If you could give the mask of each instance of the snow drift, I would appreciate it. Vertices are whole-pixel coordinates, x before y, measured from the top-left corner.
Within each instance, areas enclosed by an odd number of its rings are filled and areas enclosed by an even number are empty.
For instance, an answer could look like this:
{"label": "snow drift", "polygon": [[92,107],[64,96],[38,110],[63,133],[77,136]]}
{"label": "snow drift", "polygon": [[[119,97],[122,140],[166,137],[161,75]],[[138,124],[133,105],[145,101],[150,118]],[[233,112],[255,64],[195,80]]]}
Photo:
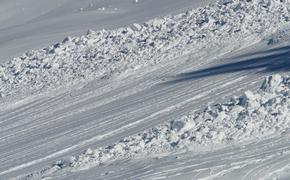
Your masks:
{"label": "snow drift", "polygon": [[263,38],[266,34],[277,31],[285,23],[289,22],[290,7],[289,2],[282,0],[223,0],[213,5],[195,10],[191,10],[175,16],[167,16],[163,18],[154,19],[143,24],[134,24],[129,27],[110,31],[104,30],[95,32],[90,30],[87,35],[79,37],[68,37],[61,43],[35,51],[31,51],[26,53],[20,57],[15,58],[9,62],[0,66],[0,96],[3,97],[16,94],[26,93],[30,94],[48,88],[52,88],[76,83],[85,80],[89,80],[97,78],[108,77],[115,73],[120,73],[149,65],[154,65],[165,59],[170,59],[185,54],[193,49],[197,50],[205,47],[218,45],[230,39],[240,40],[250,36],[253,38]]}
{"label": "snow drift", "polygon": [[117,143],[104,147],[93,150],[89,149],[82,154],[61,160],[46,168],[39,172],[30,174],[25,178],[33,178],[44,177],[47,175],[63,169],[71,171],[86,169],[91,167],[109,163],[115,160],[159,153],[170,152],[185,149],[193,150],[198,147],[206,147],[226,143],[247,141],[253,139],[262,138],[269,135],[282,134],[289,129],[290,125],[289,106],[290,108],[290,76],[285,76],[275,75],[266,78],[261,87],[256,94],[248,90],[242,95],[238,97],[233,97],[229,102],[211,105],[200,111],[189,113],[179,119],[168,122],[133,136],[123,138]]}

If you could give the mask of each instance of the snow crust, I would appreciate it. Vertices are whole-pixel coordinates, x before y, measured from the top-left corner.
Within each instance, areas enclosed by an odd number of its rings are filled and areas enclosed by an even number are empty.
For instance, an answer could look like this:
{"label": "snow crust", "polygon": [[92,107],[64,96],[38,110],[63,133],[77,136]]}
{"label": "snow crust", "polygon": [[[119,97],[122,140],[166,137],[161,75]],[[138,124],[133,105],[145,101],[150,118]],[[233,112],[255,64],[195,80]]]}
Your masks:
{"label": "snow crust", "polygon": [[126,28],[120,28],[115,30],[89,31],[88,34],[80,37],[68,37],[62,42],[49,47],[34,51],[27,52],[20,57],[15,58],[11,61],[0,66],[0,96],[4,97],[17,94],[25,93],[29,94],[39,92],[44,89],[68,85],[97,78],[108,78],[115,74],[131,71],[149,65],[154,65],[165,59],[170,59],[185,54],[193,49],[197,50],[209,46],[213,46],[233,38],[237,40],[246,38],[250,36],[262,39],[267,33],[274,32],[280,28],[283,23],[289,22],[290,5],[288,1],[272,0],[254,0],[250,1],[238,0],[223,0],[213,5],[195,10],[190,10],[181,14],[151,20],[143,24],[134,24]]}
{"label": "snow crust", "polygon": [[191,112],[180,118],[152,128],[133,136],[122,138],[119,142],[105,147],[101,147],[94,150],[88,149],[83,153],[79,155],[70,157],[56,162],[51,166],[46,168],[39,172],[30,174],[25,178],[33,178],[44,177],[47,175],[63,169],[73,171],[82,170],[96,166],[107,164],[115,160],[159,153],[163,153],[186,149],[192,150],[197,147],[207,147],[211,145],[225,144],[226,143],[247,141],[251,139],[257,139],[272,135],[282,134],[289,129],[290,121],[289,111],[290,103],[290,76],[285,76],[275,75],[266,78],[261,87],[256,93],[249,91],[238,97],[232,97],[228,102],[211,105],[200,111]]}

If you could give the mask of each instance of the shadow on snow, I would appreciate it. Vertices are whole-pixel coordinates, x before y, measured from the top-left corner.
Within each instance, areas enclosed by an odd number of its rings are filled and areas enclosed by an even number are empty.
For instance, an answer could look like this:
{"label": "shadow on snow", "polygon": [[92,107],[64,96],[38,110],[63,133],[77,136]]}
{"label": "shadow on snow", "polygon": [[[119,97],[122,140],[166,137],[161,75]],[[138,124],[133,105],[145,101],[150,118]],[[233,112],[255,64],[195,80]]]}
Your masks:
{"label": "shadow on snow", "polygon": [[275,72],[285,72],[290,70],[290,46],[285,46],[287,47],[282,47],[269,50],[245,55],[232,58],[232,60],[238,60],[238,62],[229,63],[208,68],[200,70],[184,73],[177,75],[173,80],[166,82],[166,84],[179,83],[185,81],[193,80],[206,77],[235,72],[244,71],[254,70],[258,73]]}

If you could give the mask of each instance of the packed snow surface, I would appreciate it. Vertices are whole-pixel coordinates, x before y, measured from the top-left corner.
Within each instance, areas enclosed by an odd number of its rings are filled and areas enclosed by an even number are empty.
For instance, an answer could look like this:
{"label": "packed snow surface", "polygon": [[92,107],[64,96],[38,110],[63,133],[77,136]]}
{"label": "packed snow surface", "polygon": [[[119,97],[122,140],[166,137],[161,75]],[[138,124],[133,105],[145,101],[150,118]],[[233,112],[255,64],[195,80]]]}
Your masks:
{"label": "packed snow surface", "polygon": [[130,158],[141,154],[146,155],[176,151],[184,149],[194,150],[198,147],[236,142],[241,142],[245,140],[256,139],[275,134],[283,134],[289,129],[290,119],[289,113],[290,101],[290,77],[286,76],[275,75],[266,78],[258,92],[254,93],[250,91],[246,91],[242,96],[232,98],[229,102],[211,105],[201,111],[189,113],[189,114],[180,118],[145,131],[136,135],[124,138],[117,143],[104,147],[93,150],[88,148],[83,154],[58,161],[53,165],[33,174],[27,175],[26,178],[42,178],[56,171],[63,170],[77,171],[108,163],[112,163],[112,161],[126,158]]}

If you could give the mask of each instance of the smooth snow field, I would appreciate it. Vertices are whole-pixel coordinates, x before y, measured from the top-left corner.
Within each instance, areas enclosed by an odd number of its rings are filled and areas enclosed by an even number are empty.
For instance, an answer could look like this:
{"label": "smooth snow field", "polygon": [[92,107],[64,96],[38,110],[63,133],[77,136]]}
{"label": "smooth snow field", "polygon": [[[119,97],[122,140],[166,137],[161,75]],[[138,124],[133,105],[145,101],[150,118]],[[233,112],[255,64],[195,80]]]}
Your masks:
{"label": "smooth snow field", "polygon": [[50,1],[38,0],[0,0],[0,68],[0,179],[93,179],[141,179],[201,180],[220,179],[290,179],[290,44],[290,2],[277,0],[221,0],[217,1],[163,0],[54,0]]}

